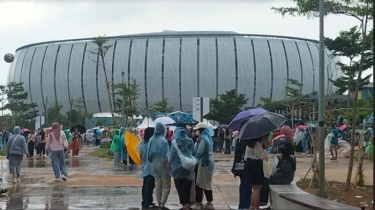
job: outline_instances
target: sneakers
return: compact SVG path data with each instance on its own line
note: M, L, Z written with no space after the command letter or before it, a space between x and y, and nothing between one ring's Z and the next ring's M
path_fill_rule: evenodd
M67 181L67 177L64 175L62 175L62 179L63 181Z
M194 203L191 207L191 209L196 210L202 210L202 204L195 203L195 205Z
M20 183L21 181L21 179L19 178L17 178L17 182Z
M55 179L54 182L61 182L61 179Z
M214 210L213 204L207 204L209 203L205 204L202 208L202 209L207 210Z
M13 183L17 183L17 178L13 178Z

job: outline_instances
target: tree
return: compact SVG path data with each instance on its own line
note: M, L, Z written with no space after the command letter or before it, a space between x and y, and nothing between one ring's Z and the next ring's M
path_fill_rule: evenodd
M361 54L361 45L363 40L360 32L357 26L356 26L347 31L341 31L338 37L334 38L336 39L325 38L325 44L329 50L333 52L334 55L339 56L347 57L349 60L349 66L341 62L337 62L337 64L341 69L344 75L339 78L335 80L330 79L334 86L338 87L337 94L342 94L348 91L347 108L350 108L350 99L351 93L355 92L356 79L355 79L358 75L358 71L360 62L354 60ZM363 69L367 69L371 67L373 58L372 51L371 40L366 40L366 56L364 60L364 64ZM361 78L360 85L360 89L366 86L370 83L369 78L370 80L371 75L369 75L364 78Z
M164 113L164 114L173 112L173 107L169 106L168 101L168 99L167 98L163 98L162 100L156 102L151 110L152 110L153 113L155 113L159 112Z
M12 119L13 125L17 124L19 120L28 120L32 119L36 117L38 112L38 111L34 109L37 107L37 103L27 103L24 101L28 99L28 93L23 87L23 83L18 83L12 82L5 86L0 86L0 95L4 95L3 100L8 102L7 104L0 108L0 110L10 110L12 114Z
M107 91L109 103L110 103L110 110L112 117L112 122L115 122L115 118L114 113L112 100L110 92L110 84L108 80L107 72L105 63L104 59L108 51L112 46L112 45L107 44L108 40L105 36L100 36L96 38L92 41L92 42L97 45L97 49L93 50L91 53L100 57L100 60L96 61L98 66L99 65L103 69L105 78Z
M77 110L73 109L71 110L66 113L66 115L69 119L69 128L71 127L71 123L75 124L73 125L77 124L81 124L79 123L78 123L80 119L79 112Z
M75 99L75 104L74 102L73 104L74 100L70 100L72 101L72 105L73 109L77 111L77 118L76 123L79 124L84 125L86 116L87 117L91 115L89 113L85 113L84 110L83 99L84 98L80 97L76 100ZM74 113L73 111L72 114ZM73 122L75 122L74 120Z
M48 111L48 117L50 122L57 122L65 127L68 126L67 119L62 113L61 115L61 110L63 106L56 103L46 111Z
M130 117L132 118L133 116L138 114L137 103L137 101L139 93L139 86L136 80L137 79L132 78L130 84L122 83L117 84L113 84L112 87L117 97L115 103L115 108L116 112L125 113L125 116Z
M261 107L271 112L274 112L278 110L285 110L286 108L286 104L280 101L272 101L272 99L264 97L261 97L260 99L261 103L257 105L259 106L257 107Z
M325 15L343 15L347 16L352 17L359 21L359 27L361 30L361 35L363 40L368 39L367 34L368 21L373 19L372 10L374 2L369 0L359 0L355 1L347 0L324 0L325 8ZM309 18L319 16L319 1L315 0L291 0L296 3L296 7L291 7L271 8L275 11L283 15L288 14L294 16L305 16ZM357 96L360 88L360 83L365 60L365 56L366 42L362 42L361 45L360 57L358 73L358 78L356 82L355 89L355 96ZM353 168L354 158L354 145L355 135L351 135L351 151L349 164L345 188L350 190L351 184L351 177ZM355 125L357 116L356 113L358 97L355 97L353 103L353 116L352 125ZM372 35L368 36L371 37Z
M235 115L239 113L243 107L247 104L248 99L246 98L244 94L238 94L236 90L234 89L232 90L226 91L225 93L221 94L213 99L210 99L210 112L207 116L208 119L211 119L223 124L229 124Z

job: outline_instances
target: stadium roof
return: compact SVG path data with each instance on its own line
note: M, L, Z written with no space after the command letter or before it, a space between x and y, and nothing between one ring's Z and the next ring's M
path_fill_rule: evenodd
M294 37L286 36L273 35L257 34L240 34L235 32L229 31L179 31L165 30L162 32L149 33L131 34L129 35L111 36L106 37L109 39L134 39L155 38L162 38L171 37L169 38L178 37L219 37L242 37L267 38L296 40L313 42L318 44L318 41L310 39ZM15 50L18 51L27 48L35 46L47 45L52 44L56 44L74 42L85 42L95 40L95 36L90 38L81 38L75 39L59 40L42 42L30 44L21 47Z

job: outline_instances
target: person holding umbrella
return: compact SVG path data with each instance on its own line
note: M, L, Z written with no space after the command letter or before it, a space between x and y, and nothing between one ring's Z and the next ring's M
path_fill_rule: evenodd
M262 114L252 117L244 123L239 132L240 141L247 141L247 146L245 152L244 159L246 160L244 170L244 178L248 179L252 187L251 199L250 204L250 209L255 210L259 210L260 198L260 193L263 183L265 173L264 172L265 168L263 168L263 161L268 159L268 152L264 149L268 147L268 139L270 132L278 129L285 123L286 119L283 115L267 112Z

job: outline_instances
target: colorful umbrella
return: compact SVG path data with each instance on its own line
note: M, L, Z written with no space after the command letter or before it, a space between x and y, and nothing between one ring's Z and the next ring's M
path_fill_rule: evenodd
M125 142L127 151L132 160L138 165L141 165L142 162L140 156L139 152L137 148L140 142L137 136L132 133L128 131L126 131L125 134Z
M244 122L253 116L255 116L266 112L268 111L262 108L256 108L254 109L249 109L241 112L236 115L233 119L228 126L228 130L229 129L233 131L238 131L240 128L242 123Z

